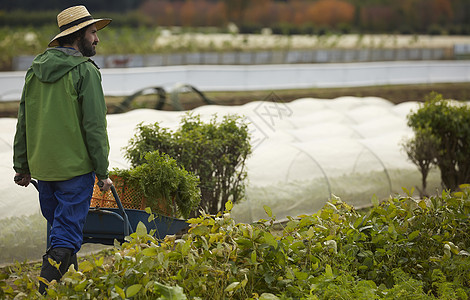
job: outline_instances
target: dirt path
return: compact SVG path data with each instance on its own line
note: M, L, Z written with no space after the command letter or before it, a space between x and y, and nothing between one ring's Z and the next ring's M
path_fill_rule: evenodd
M223 105L242 105L252 101L260 101L268 99L273 92L281 101L288 102L301 98L309 98L332 99L343 96L365 97L372 96L380 97L388 100L396 104L409 101L424 101L427 95L434 91L443 95L445 99L451 99L463 101L470 101L470 83L448 83L448 84L416 85L398 85L363 87L337 88L317 88L293 90L259 91L231 92L213 92L205 93L206 97L218 104ZM180 102L184 109L191 109L205 104L202 99L195 94L180 94ZM155 107L157 100L157 95L151 96L144 96L137 98L132 102L131 107L137 108L142 107ZM116 97L114 98L108 98L109 111L113 112L116 105L123 101L123 97ZM168 98L163 108L165 110L174 110Z
M423 101L428 94L434 91L443 95L445 99L451 99L463 101L470 101L470 83L445 83L443 84L409 85L396 85L364 87L336 88L317 88L294 90L258 91L234 92L209 92L205 94L209 99L220 105L242 105L252 101L261 101L267 99L273 92L281 100L285 102L289 102L296 99L308 97L312 98L331 99L343 96L365 97L372 96L380 97L388 100L396 104L409 101ZM136 98L130 105L130 109L135 108L154 108L158 100L155 95L148 95ZM188 110L205 104L195 93L180 95L180 102L183 108ZM0 117L16 117L17 113L18 102L0 102ZM125 97L107 97L108 110L111 114L115 111L115 107L125 99ZM163 108L165 110L174 110L168 98Z

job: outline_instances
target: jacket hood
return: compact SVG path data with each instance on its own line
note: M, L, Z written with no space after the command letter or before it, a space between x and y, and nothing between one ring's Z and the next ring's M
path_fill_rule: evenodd
M89 59L88 57L84 57L80 52L74 49L57 47L59 48L49 48L43 53L39 55L34 59L31 67L35 75L41 82L50 83L55 82L70 71L70 70Z

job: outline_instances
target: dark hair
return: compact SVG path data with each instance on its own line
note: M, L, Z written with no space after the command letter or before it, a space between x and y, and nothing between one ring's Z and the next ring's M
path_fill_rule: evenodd
M69 45L71 45L77 40L84 37L87 29L90 25L87 26L77 31L62 37L59 37L57 40L60 46Z

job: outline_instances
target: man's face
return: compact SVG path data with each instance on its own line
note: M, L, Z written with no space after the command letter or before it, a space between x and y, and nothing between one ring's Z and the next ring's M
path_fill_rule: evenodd
M96 52L95 48L99 41L99 39L97 35L96 25L92 24L86 29L84 37L78 40L78 44L79 50L82 54L82 55L86 57L90 57L95 56Z

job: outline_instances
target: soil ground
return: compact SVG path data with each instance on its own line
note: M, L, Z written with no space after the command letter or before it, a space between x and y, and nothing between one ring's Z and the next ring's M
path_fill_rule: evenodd
M419 85L393 85L381 86L359 87L337 88L318 88L291 90L261 91L225 93L221 92L217 93L208 93L207 96L218 104L227 105L241 105L251 101L261 101L268 97L272 92L276 94L280 100L287 102L306 97L325 99L332 99L344 96L364 97L373 96L380 97L390 101L395 104L410 101L425 101L426 96L433 91L442 94L445 99L452 99L462 101L466 101L470 100L470 83L445 83L441 84Z
M442 94L445 99L452 99L462 101L470 101L470 83L441 83L437 84L405 85L395 85L360 87L334 88L317 88L290 90L229 92L210 92L204 93L206 98L220 105L242 105L252 101L256 101L269 100L273 92L278 100L288 102L305 97L325 99L332 99L343 96L366 97L371 96L380 97L390 101L395 104L410 101L416 101L423 102L432 91ZM131 101L124 111L137 108L154 108L159 100L157 95L145 95L137 97ZM196 93L184 93L179 95L179 103L184 110L188 110L206 104L202 98ZM17 113L18 101L12 102L0 102L0 117L16 117ZM127 98L125 97L106 97L109 113L115 113L118 111L117 107ZM168 95L162 108L164 110L176 110Z

